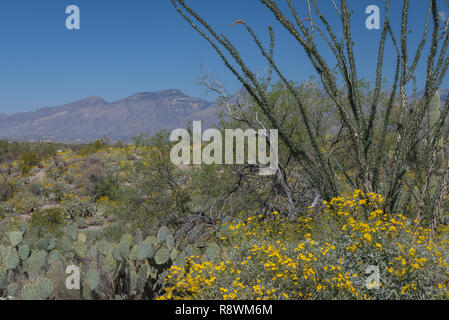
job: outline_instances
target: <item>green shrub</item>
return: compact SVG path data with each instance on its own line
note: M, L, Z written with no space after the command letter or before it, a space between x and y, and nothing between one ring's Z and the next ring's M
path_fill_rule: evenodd
M32 150L28 150L30 151L25 152L20 156L20 160L22 161L21 167L21 171L24 176L28 175L31 169L39 164L40 160L36 151Z
M111 200L115 200L119 198L120 193L119 178L112 174L108 175L104 174L97 177L97 180L93 187L93 193L95 200L97 200L103 197L107 197L111 199Z
M47 195L47 192L44 186L40 183L31 183L29 187L29 191L33 194L37 196L42 196Z
M67 187L64 181L58 180L57 180L52 187L51 190L53 198L53 200L57 202L61 202L64 199Z
M50 233L54 234L58 232L60 227L64 225L65 220L63 208L55 207L41 210L33 213L29 222L29 227L35 229L39 235L43 233Z
M80 154L84 156L95 153L102 149L107 147L109 143L108 139L104 138L102 139L96 140L95 142L88 144L83 147L79 150Z
M67 200L66 200L63 207L65 212L70 218L70 219L74 219L80 217L91 217L94 215L95 211L95 206L90 201L81 199L80 197L76 196L72 196Z
M6 201L13 195L16 188L15 184L9 180L6 182L0 182L0 201Z

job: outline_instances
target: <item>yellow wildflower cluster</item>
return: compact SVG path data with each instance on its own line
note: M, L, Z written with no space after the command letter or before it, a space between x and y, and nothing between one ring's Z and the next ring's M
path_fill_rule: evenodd
M185 266L174 266L168 271L166 293L159 299L359 299L443 298L449 298L449 265L447 261L447 227L441 228L431 237L430 230L419 226L417 222L400 214L390 215L383 212L381 206L384 200L380 194L364 194L360 189L349 194L324 203L324 209L315 213L310 210L310 216L300 218L294 221L286 219L278 211L268 215L258 215L245 218L241 216L231 223L224 223L221 228L222 261L203 261L198 257L188 259ZM380 283L368 278L367 266L378 266Z

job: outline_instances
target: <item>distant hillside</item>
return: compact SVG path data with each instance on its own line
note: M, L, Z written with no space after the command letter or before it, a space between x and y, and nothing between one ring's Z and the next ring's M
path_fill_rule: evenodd
M201 120L206 125L212 125L216 120L217 105L207 101L186 95L180 91L175 89L152 92L137 93L124 99L109 103L99 97L92 97L77 101L61 106L41 108L33 112L18 113L10 116L0 114L0 138L32 140L48 140L70 142L81 142L94 140L106 136L112 139L122 139L126 140L142 133L152 134L164 128L170 130L181 127L185 128L193 120Z
M121 139L126 141L142 133L152 134L163 129L172 130L178 128L187 128L192 120L201 120L206 128L218 123L217 112L225 110L223 105L219 100L213 103L197 98L191 97L176 89L153 92L145 92L137 93L124 99L112 102L108 102L99 97L91 97L60 106L41 108L33 112L25 112L14 114L10 116L0 113L0 138L15 140L44 140L66 142L86 142L95 140L106 136L114 140ZM230 102L243 101L245 90L242 88L233 95ZM441 99L445 102L449 93L449 89L440 90ZM417 96L422 96L423 91L419 91Z

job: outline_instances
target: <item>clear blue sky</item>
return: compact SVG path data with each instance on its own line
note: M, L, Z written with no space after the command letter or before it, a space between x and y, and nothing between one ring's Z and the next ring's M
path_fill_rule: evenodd
M201 64L225 83L229 93L237 90L240 86L213 50L178 14L169 0L1 0L0 5L0 111L9 114L36 109L40 107L58 105L94 95L111 101L123 98L139 91L153 91L172 88L179 89L190 95L212 100L213 96L206 96L203 88L197 85ZM229 28L235 19L243 19L255 29L264 41L268 40L266 26L272 23L277 34L276 58L281 61L280 65L290 79L298 81L306 80L314 72L302 50L289 34L283 32L269 11L256 0L186 0L196 9L218 30L231 38L254 70L264 70L266 64L241 26ZM349 0L350 5L354 11L353 23L357 57L361 60L359 74L371 80L375 70L379 30L366 30L365 25L365 8L371 4L380 5L383 14L384 0ZM412 0L410 28L415 31L409 36L416 44L421 33L428 1ZM65 28L65 7L71 4L77 4L81 11L81 30L70 31ZM323 10L337 21L330 0L318 0ZM393 0L394 20L399 21L402 1ZM392 70L394 55L387 55L387 70ZM443 86L449 87L447 80ZM303 3L298 0L292 2Z

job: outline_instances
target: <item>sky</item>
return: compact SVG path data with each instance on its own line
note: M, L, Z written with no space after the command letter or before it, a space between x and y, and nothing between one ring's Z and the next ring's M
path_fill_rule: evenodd
M223 82L228 93L234 92L242 86L224 65L216 53L204 39L193 30L177 12L169 0L1 0L0 5L0 112L10 114L34 110L41 107L61 105L91 96L99 96L110 102L127 97L137 92L170 89L178 89L189 95L212 101L216 96L206 94L206 90L197 83L202 67ZM243 27L239 24L231 29L231 24L238 19L242 19L254 29L264 43L268 45L267 25L272 25L276 35L275 58L287 78L299 82L304 81L316 74L302 49L258 0L185 0L195 9L219 32L229 37L253 71L262 73L267 65ZM381 8L381 26L384 18L384 0L348 0L353 13L352 22L356 58L359 62L358 75L369 80L374 80L378 44L381 30L368 30L365 26L366 6L377 5ZM410 50L415 48L422 33L428 2L423 0L412 0L410 15ZM68 5L77 5L80 10L80 30L67 30L65 23L68 16L65 11ZM335 10L330 0L318 0L320 8L340 30ZM392 21L397 31L400 18L402 1L392 0ZM389 50L385 63L386 77L392 79L395 55ZM440 1L442 19L447 17L443 0ZM303 15L307 16L300 0L294 0ZM323 50L323 56L333 62L329 52ZM418 74L424 74L424 65L419 65ZM418 80L418 86L423 86L424 78ZM442 86L449 88L447 79ZM280 4L284 8L285 1L279 0Z

